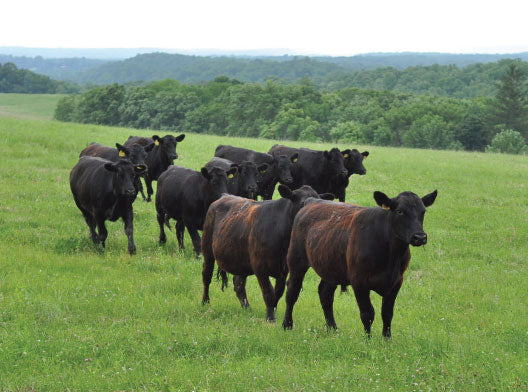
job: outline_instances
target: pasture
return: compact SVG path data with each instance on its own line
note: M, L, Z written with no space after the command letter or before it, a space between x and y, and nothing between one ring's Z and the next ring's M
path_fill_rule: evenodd
M180 251L173 231L167 233L167 244L160 247L154 204L137 199L133 206L137 255L129 256L122 221L106 224L109 232L105 254L98 254L90 239L87 227L72 198L67 177L81 150L92 140L111 146L131 135L149 136L165 132L136 130L0 117L0 390L226 390L306 391L355 390L524 390L528 388L528 157L522 156L388 148L361 146L370 151L366 176L353 176L347 191L347 201L374 207L373 191L380 190L392 197L407 189L422 196L438 188L438 199L426 214L424 228L430 239L425 247L411 249L412 259L395 306L391 341L381 337L380 297L371 293L376 313L371 340L366 340L353 294L336 293L335 314L339 330L327 332L317 292L318 278L310 269L294 311L295 325L292 331L283 331L284 297L278 303L276 324L265 323L265 307L255 277L248 277L249 310L241 308L231 285L223 293L217 281L211 282L211 303L202 307L201 261L195 261L189 236L185 234L186 250ZM209 160L218 144L231 144L266 152L274 141L189 134L178 147L178 164L197 170ZM286 143L324 150L332 145Z

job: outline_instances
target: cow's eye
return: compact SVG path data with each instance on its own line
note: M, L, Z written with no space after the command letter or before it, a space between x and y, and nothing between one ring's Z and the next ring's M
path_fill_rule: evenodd
M399 215L403 215L403 211L399 209L398 208L395 212Z

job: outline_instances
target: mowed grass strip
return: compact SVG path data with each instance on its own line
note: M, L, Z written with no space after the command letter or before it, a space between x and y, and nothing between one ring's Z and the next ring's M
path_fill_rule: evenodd
M53 117L55 109L60 98L66 96L62 94L27 94L5 93L0 93L0 117L12 117L24 119L30 119L51 120Z
M373 207L372 191L381 190L391 196L408 189L422 196L437 188L440 196L426 214L424 226L430 241L424 248L412 248L412 259L396 304L391 341L381 338L380 296L371 294L376 312L372 338L366 341L353 294L336 294L335 309L338 332L327 332L317 293L318 277L310 270L294 311L294 330L285 332L280 325L284 311L284 298L279 301L276 324L265 323L265 306L255 277L248 278L250 309L242 310L231 286L223 293L218 282L211 283L211 304L201 306L201 262L194 259L189 236L185 233L186 249L179 251L174 233L169 231L166 246L157 245L159 232L154 205L138 199L134 205L137 256L128 256L122 222L108 223L109 236L105 252L99 255L89 238L88 229L70 194L69 173L82 149L92 140L111 146L133 135L165 134L160 131L145 131L0 117L0 390L321 390L526 390L528 377L528 188L528 158L521 156L367 147L367 176L353 176L347 191L347 201ZM267 152L275 141L188 134L178 148L178 164L197 170L209 160L218 144L231 144ZM331 144L286 143L326 150Z

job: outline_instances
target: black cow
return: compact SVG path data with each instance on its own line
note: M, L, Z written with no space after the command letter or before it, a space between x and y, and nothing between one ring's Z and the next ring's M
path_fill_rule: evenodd
M148 154L145 160L149 170L145 176L145 181L147 188L147 196L146 201L150 203L153 192L152 185L152 181L157 181L159 177L178 157L176 150L177 143L185 139L185 134L182 134L176 137L171 135L167 135L161 138L157 135L153 135L152 138L147 138L135 136L130 136L123 146L128 147L136 143L143 146L147 146L154 142L154 147ZM143 195L141 186L140 190Z
M258 186L258 193L263 199L268 200L272 198L277 182L289 186L293 180L292 175L292 171L293 167L292 163L297 161L298 155L294 153L292 154L278 154L274 156L264 153L257 152L252 150L226 145L219 145L215 151L215 157L225 158L239 164L244 161L249 161L253 162L258 166L265 163L269 166L268 170L260 176L257 182Z
M105 226L105 220L115 221L121 217L125 225L125 232L128 238L128 249L130 254L134 254L136 250L133 238L133 215L132 204L136 197L136 190L134 186L134 180L137 173L145 169L139 165L133 165L130 161L123 159L113 162L97 157L83 156L70 172L70 186L76 204L81 211L89 227L92 240L96 245L100 243L104 249L108 232ZM96 225L99 233L96 233Z
M231 177L228 177L227 188L229 194L251 199L256 199L258 190L257 181L259 174L264 174L269 166L265 163L258 166L254 163L249 161L244 161L239 164L233 163L232 161L222 158L214 157L204 166L208 169L216 166L226 171L233 167L237 169L236 174Z
M224 195L210 206L204 224L202 243L204 259L202 276L204 288L202 302L209 303L209 287L213 272L215 260L222 271L235 274L234 283L235 291L243 307L249 306L246 295L245 284L247 276L255 274L260 285L266 306L266 319L274 322L276 305L283 293L287 274L286 257L293 220L296 214L304 205L305 199L324 197L333 199L334 195L319 195L307 185L292 192L287 186L280 184L278 189L282 199L258 202L244 198L228 195ZM269 279L270 275L277 280L274 290Z
M427 241L427 236L423 229L423 221L426 208L433 204L437 195L437 190L421 198L411 192L404 192L391 199L381 192L374 192L374 199L380 207L368 208L344 203L324 202L309 199L294 221L287 259L287 264L290 272L286 296L286 309L283 326L286 330L293 327L292 315L293 307L298 297L306 271L311 266L321 278L318 291L327 326L331 328L337 329L333 313L333 305L334 293L337 285L352 285L359 308L365 331L369 336L374 316L374 310L370 301L370 290L374 291L383 297L382 304L383 336L390 337L394 303L403 281L403 275L408 266L411 257L409 245L417 246L424 245Z
M147 165L146 165L145 160L147 153L154 148L154 142L145 147L137 143L133 144L128 147L126 147L116 142L116 148L106 146L93 142L80 152L80 156L91 156L103 158L116 163L119 159L127 159L136 166L140 166L144 168L143 171L139 172L135 179L135 186L137 191L141 192L144 200L145 198L141 184L140 176L146 174Z
M176 234L180 248L184 248L183 240L185 226L191 237L196 257L199 257L201 250L200 238L197 231L202 229L207 211L211 203L220 198L222 194L227 192L227 177L236 174L236 168L231 168L226 171L217 167L209 169L203 167L200 172L177 166L171 166L159 176L156 197L156 202L157 217L160 229L159 243L166 243L166 237L163 224L168 224L170 218L176 220Z
M334 194L339 197L340 201L344 201L344 193L343 186L348 177L348 172L344 165L344 158L343 154L351 150L346 150L342 153L338 148L333 148L328 151L317 151L305 148L298 149L280 145L275 145L267 152L274 156L280 154L298 154L298 159L292 171L293 179L291 186L292 189L296 189L303 185L309 185L319 193L329 192Z

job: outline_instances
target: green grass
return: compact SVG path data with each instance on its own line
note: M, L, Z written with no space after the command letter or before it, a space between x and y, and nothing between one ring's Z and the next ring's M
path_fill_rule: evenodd
M122 222L109 223L106 253L99 255L90 241L88 229L70 194L68 177L81 149L92 140L108 145L125 140L131 134L150 135L154 132L0 117L0 386L0 390L215 390L318 391L369 390L526 390L528 377L528 157L521 156L367 147L371 154L365 164L369 174L352 178L346 201L373 206L372 191L381 190L392 196L409 189L422 196L438 188L439 196L426 215L424 227L430 238L426 248L412 249L413 257L395 306L392 341L381 338L380 297L372 293L376 313L371 340L365 339L353 294L336 294L335 309L338 332L327 332L317 293L318 277L310 270L294 312L294 330L284 332L281 327L285 298L278 303L277 324L266 324L264 303L255 277L248 278L250 309L242 310L230 285L225 293L215 281L211 286L211 304L201 306L201 262L195 261L187 232L185 251L178 250L174 233L169 233L166 246L159 246L154 204L137 200L134 206L137 255L129 257ZM217 144L228 143L266 151L274 142L265 140L239 139L189 134L178 147L179 164L197 169L211 157ZM322 150L330 145L302 144Z
M59 94L24 94L0 93L0 117L12 117L26 119L34 119L51 120L52 118L59 99L65 95Z

